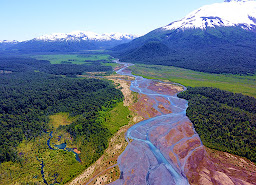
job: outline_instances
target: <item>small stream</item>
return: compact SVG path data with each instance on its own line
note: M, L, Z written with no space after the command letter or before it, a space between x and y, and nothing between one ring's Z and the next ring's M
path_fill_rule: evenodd
M78 154L76 152L75 153L73 148L66 148L67 144L66 146L66 143L63 143L59 145L55 145L53 146L57 148L52 148L50 142L53 136L53 134L52 136L53 132L52 130L49 134L50 137L49 138L47 141L47 146L48 146L50 150L62 150L72 152L74 153L77 161L81 163L81 159L80 159ZM41 162L41 173L43 180L46 185L48 185L48 184L45 178L44 171L44 170L45 165L42 159ZM55 182L52 184L59 184L56 180L55 178ZM40 161L39 158L38 160Z
M194 135L188 137L184 137L180 140L164 149L154 137L155 131L159 128L166 128L165 132L163 135L167 133L172 129L176 127L179 122L190 120L186 116L186 110L188 106L187 101L179 98L175 95L167 95L163 93L155 91L149 88L154 80L146 79L140 76L132 75L130 71L125 69L133 64L117 62L125 66L123 68L117 71L118 74L130 76L136 78L131 83L130 89L135 92L146 95L155 101L153 108L158 111L160 115L140 122L132 126L127 132L125 137L128 145L123 153L118 157L118 165L121 172L120 179L110 184L115 185L127 184L140 185L160 184L163 185L190 185L184 173L184 167L190 155L198 148L202 147L202 143L198 146L189 152L182 162L174 151L174 147L184 141L198 137L198 134L194 131ZM66 148L66 142L59 145L52 145L58 149L56 149L51 147L50 142L53 136L51 131L47 143L50 150L57 150L61 149L75 153L77 161L82 162L72 148ZM172 113L165 114L160 110L159 105L163 104L170 109ZM173 153L176 160L176 166L166 152L167 149ZM44 172L43 170L44 164L42 160L42 174L45 184L47 184L44 178ZM164 99L167 103L160 102L158 98ZM163 137L160 134L159 137Z
M53 132L51 131L49 135L50 136L48 140L47 139L47 144L49 148L49 149L54 150L58 150L60 149L66 151L73 152L75 154L76 158L77 161L81 163L81 159L80 159L78 154L76 152L75 153L73 148L66 148L66 143L63 143L59 145L54 145L54 147L58 148L56 149L51 147L50 143L50 139L51 140L53 136L52 137Z
M41 164L41 172L43 180L46 185L48 185L48 184L45 178L44 174L44 170L43 167L44 169L44 164L42 159L40 166Z

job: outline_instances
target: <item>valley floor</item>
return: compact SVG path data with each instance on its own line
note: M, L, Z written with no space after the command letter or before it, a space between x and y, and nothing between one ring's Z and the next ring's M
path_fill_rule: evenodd
M111 139L108 149L105 151L103 156L70 183L68 183L73 185L77 184L108 184L118 179L122 176L117 165L117 159L124 150L127 145L125 138L126 131L133 125L139 122L156 116L158 113L153 106L154 100L145 95L132 93L129 88L131 79L133 78L118 75L110 77L115 83L119 83L122 88L122 91L125 97L124 103L133 113L132 121L127 125L121 128ZM226 185L239 184L243 185L254 184L256 181L256 167L254 163L244 158L224 152L213 150L203 146L194 151L193 155L188 158L185 168L185 172L190 184L198 185L200 184L204 185L219 184L228 184ZM168 110L161 106L157 108L164 112L168 113ZM187 128L188 124L182 124L180 130ZM189 148L193 148L193 145L197 143L189 142ZM179 148L187 147L187 143L185 142ZM162 86L157 86L158 90L163 90Z
M248 76L244 75L244 76L228 74L215 74L199 72L181 68L169 66L153 65L137 65L135 66L131 66L132 73L147 78L152 79L156 79L167 80L181 84L185 86L198 87L212 87L217 88L235 93L241 93L249 96L256 97L256 75L252 76Z
M84 172L69 183L67 183L71 185L80 184L107 184L112 182L118 179L120 175L119 169L117 165L117 159L125 149L127 145L125 138L125 134L128 129L133 125L143 119L143 117L138 115L133 111L133 116L128 125L123 126L114 136L110 139L109 146L105 151L103 155L92 165L84 171ZM134 109L134 105L137 100L138 95L130 90L130 81L134 78L118 75L113 75L106 78L110 79L108 80L113 80L115 84L120 84L119 86L124 95L124 106L128 106L131 111Z

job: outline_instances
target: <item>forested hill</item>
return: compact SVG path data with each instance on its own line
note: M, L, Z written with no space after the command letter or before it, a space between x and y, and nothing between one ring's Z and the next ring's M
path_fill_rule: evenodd
M217 27L215 28L208 28L204 30L198 29L178 30L167 30L157 29L126 44L118 46L112 49L113 55L122 61L127 62L172 66L185 68L203 72L214 73L250 74L254 74L256 69L256 38L256 33L244 30L240 28L226 27Z
M255 162L256 162L256 98L251 97L220 90L215 88L205 87L199 87L193 88L189 87L186 91L179 94L178 97L188 100L189 106L187 110L187 115L193 123L196 130L205 146L219 150L243 156Z
M244 0L242 1L226 1L222 3L215 3L211 5L203 6L188 14L186 16L167 25L154 30L141 37L135 39L130 42L115 47L112 50L116 56L122 61L143 63L144 64L153 64L180 67L193 70L212 73L252 74L256 73L256 35L255 30L256 26L255 17L255 12L256 2Z

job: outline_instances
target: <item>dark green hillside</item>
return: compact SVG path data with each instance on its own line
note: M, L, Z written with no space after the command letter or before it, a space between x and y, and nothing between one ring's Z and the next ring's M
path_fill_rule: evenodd
M2 51L6 49L15 45L16 44L18 43L14 42L2 42L4 43L0 43L0 51Z
M181 98L187 99L189 102L189 106L187 110L187 115L193 123L196 130L205 146L215 149L243 156L255 162L256 162L256 99L252 97L241 95L243 94L236 94L214 88L204 87L199 87L193 88L189 87L187 91L183 92L178 95Z
M170 50L166 45L156 41L151 41L153 42L149 42L137 49L136 49L130 53L127 54L123 60L127 60L132 59L136 61L140 61L141 59L142 58L146 60L148 60L152 58L156 58L166 56L170 55L169 54ZM128 59L125 59L126 58Z
M118 46L113 49L114 55L123 61L140 63L172 66L195 70L203 72L216 73L248 74L254 74L256 67L256 33L244 30L240 28L228 27L221 27L217 28L208 28L205 30L196 29L186 30L169 30L167 31L160 29L155 30L141 37L134 40L127 44ZM164 50L163 55L157 55L154 48L154 45L150 44L152 41L156 41L160 46L160 43L168 47L169 51ZM150 45L153 52L149 53L150 49L149 50Z

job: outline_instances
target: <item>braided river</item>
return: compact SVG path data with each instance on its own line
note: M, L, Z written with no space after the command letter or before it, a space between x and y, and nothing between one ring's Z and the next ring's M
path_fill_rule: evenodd
M189 185L188 181L186 177L186 167L188 158L192 155L194 151L203 147L202 143L198 135L195 131L192 124L186 116L186 110L188 106L187 101L177 97L177 92L168 91L168 87L176 86L179 84L172 84L144 78L140 76L132 75L130 70L126 69L133 64L116 62L125 66L116 72L119 74L135 77L135 80L131 82L131 90L140 94L146 95L153 103L152 107L157 114L157 116L144 120L132 126L126 133L126 138L128 145L123 153L118 157L118 163L121 173L120 178L111 184L115 185L126 184L133 184L147 185L151 184L172 185ZM162 86L167 87L167 90L163 91ZM186 87L182 87L183 91Z

